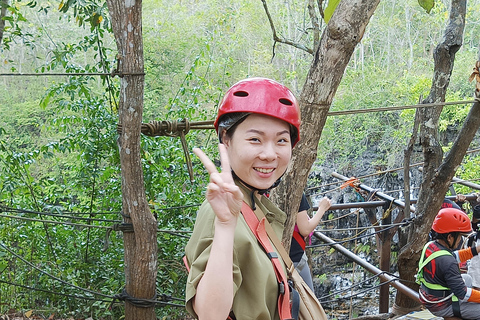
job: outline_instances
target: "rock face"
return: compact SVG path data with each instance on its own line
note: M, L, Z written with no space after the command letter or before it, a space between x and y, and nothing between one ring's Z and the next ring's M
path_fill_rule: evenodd
M350 154L348 159L335 158L335 146L329 146L321 151L328 155L326 160L313 166L305 193L310 197L312 207L316 207L319 199L324 196L330 197L335 204L379 200L383 200L351 187L341 188L342 182L332 176L333 171L345 176L358 178L361 183L397 199L404 200L403 150L399 150L381 151L378 145L373 144L366 147L366 151L361 156ZM378 278L371 274L328 246L313 238L311 248L306 251L310 256L310 265L313 275L315 291L330 318L345 319L378 314ZM321 230L324 234L372 264L378 267L379 258L377 250L378 243L371 222L368 218L365 209L350 208L345 210L327 211L317 229ZM419 164L411 166L409 171L410 191L410 199L417 199L422 173L419 169L423 160L422 146L414 145L410 164ZM401 227L392 239L390 273L394 274L398 271L396 261L398 251L405 243L406 227ZM458 127L448 126L445 132L440 134L440 142L446 146L456 138ZM384 216L384 208L378 207L372 211L378 222ZM399 209L395 208L391 211L392 221L399 215ZM390 288L390 307L393 303L395 290ZM479 145L478 139L472 142L471 149Z
M310 254L311 268L314 280L315 293L328 313L338 319L348 319L352 317L352 311L356 316L361 316L378 314L378 277L366 271L339 253L313 238L311 249L306 252ZM344 210L328 211L317 229L335 241L337 241L366 261L378 267L377 241L372 224L368 218L365 209L352 208ZM330 197L333 203L350 203L368 201L383 200L364 192L358 191L351 187L340 188L342 182L330 175L335 169L324 166L317 166L309 178L309 182L314 182L315 186L308 186L307 192L314 208L319 199L324 196ZM403 169L396 171L373 174L367 158L357 169L346 173L338 172L344 176L360 178L361 183L398 199L404 199L403 191ZM416 199L422 173L415 167L410 170L411 197ZM393 237L390 273L397 273L396 258L399 246L400 247L398 234ZM382 218L384 211L382 207L372 209L378 221ZM390 303L393 303L395 290L391 289ZM391 213L394 220L397 215L398 209L393 209Z

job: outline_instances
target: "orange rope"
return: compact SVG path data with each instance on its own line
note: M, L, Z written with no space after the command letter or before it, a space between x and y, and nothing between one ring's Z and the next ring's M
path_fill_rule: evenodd
M342 184L340 187L342 189L343 189L349 186L355 189L357 189L359 184L360 184L360 180L354 177L351 177L343 183Z

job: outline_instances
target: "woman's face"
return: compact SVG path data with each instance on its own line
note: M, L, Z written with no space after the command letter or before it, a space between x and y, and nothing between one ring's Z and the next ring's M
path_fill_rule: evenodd
M238 177L246 183L258 189L266 189L272 186L276 180L282 176L285 171L291 157L292 150L289 124L285 121L268 116L256 114L251 114L242 122L236 128L231 138L224 137L224 143L228 152L231 167Z

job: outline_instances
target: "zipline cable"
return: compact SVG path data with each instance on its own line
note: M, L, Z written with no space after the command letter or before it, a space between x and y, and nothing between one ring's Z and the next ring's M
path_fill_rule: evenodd
M29 221L46 223L67 225L79 227L91 228L108 229L112 229L112 226L101 226L97 225L81 224L73 223L71 222L47 220L31 218L9 215L0 214L0 217L17 219L22 220Z
M100 296L106 298L111 298L111 296L84 288L75 285L61 279L43 270L36 266L32 263L28 261L24 258L16 253L1 242L0 241L0 246L14 256L29 266L44 274L53 279L63 284L74 288L78 290L86 292L91 294Z
M7 251L14 256L29 266L55 280L65 285L87 293L109 299L113 299L105 302L112 302L116 299L118 299L117 295L113 296L108 295L77 286L61 279L41 269L14 252L1 242L0 243L0 247ZM136 301L146 300L150 303L161 304L168 304L163 301L152 301L147 299L143 299L135 298ZM168 298L174 300L184 301L183 299L172 297ZM170 305L180 307L184 307L184 305L180 305L176 304L168 303ZM72 295L73 297L78 298L84 298L80 296ZM1 283L6 281L0 280ZM100 301L106 301L104 300L97 300ZM161 296L166 296L165 294Z

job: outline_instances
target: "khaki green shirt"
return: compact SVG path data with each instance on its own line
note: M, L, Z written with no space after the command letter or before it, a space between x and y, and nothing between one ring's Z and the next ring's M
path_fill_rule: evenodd
M243 215L239 215L234 238L233 266L234 298L232 310L237 320L268 320L279 319L277 307L278 299L278 285L273 266L270 260L245 221ZM197 286L204 272L209 256L214 234L214 226L215 214L206 200L199 209L193 233L185 249L187 260L190 265L190 270L186 287L186 308L192 315L196 316L192 306L192 301L195 296ZM278 237L281 239L286 218L286 214L275 206L270 200L263 195L259 201L255 196L256 207L264 213ZM244 194L244 201L250 205L251 201L250 191L237 183Z

